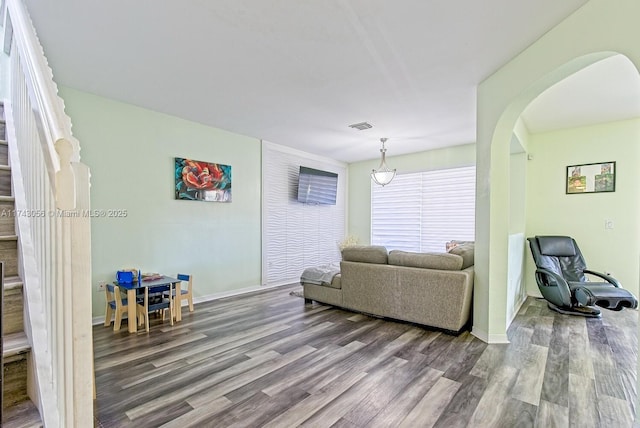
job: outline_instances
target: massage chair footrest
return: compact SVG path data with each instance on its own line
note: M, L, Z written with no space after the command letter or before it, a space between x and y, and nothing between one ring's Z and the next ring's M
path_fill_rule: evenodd
M575 298L580 305L585 306L598 306L607 309L617 311L621 310L625 307L635 309L638 305L637 300L632 293L624 289L616 287L607 283L570 283L570 287L573 292Z

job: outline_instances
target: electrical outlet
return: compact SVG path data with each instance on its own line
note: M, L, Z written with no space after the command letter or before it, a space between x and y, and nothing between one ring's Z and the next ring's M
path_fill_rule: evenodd
M97 287L97 291L99 292L104 291L106 286L106 282L102 281L98 283Z

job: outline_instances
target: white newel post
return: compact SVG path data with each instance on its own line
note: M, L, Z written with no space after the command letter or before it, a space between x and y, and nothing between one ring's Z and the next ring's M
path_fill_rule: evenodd
M63 269L60 294L68 297L63 303L65 331L64 348L65 384L64 417L65 426L84 427L93 424L92 399L94 392L92 332L91 298L91 268L90 247L90 218L87 214L90 207L89 188L89 168L80 162L72 162L73 147L67 139L61 139L56 142L55 146L60 162L60 168L56 175L56 207L61 213L61 229Z

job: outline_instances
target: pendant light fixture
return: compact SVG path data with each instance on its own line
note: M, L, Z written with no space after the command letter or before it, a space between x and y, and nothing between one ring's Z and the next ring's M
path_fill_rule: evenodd
M387 140L387 138L381 138L382 146L380 150L381 154L381 162L378 169L373 169L371 173L371 177L374 182L379 185L384 186L388 184L392 181L396 174L396 169L391 170L387 167L386 162L386 152L385 143Z

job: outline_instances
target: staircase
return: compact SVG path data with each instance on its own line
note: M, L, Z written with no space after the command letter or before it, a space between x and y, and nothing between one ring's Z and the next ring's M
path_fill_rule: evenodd
M80 159L80 143L71 133L71 119L66 113L49 65L23 0L1 0L0 5L0 31L2 50L0 54L0 73L4 103L1 116L0 139L7 141L0 145L4 158L0 160L0 261L5 261L5 296L6 325L3 357L4 391L2 427L46 426L50 428L82 428L94 426L93 409L94 386L91 299L91 219L82 215L56 216L60 212L90 212L90 170ZM7 210L8 216L2 216L3 207Z
M4 261L5 270L4 291L4 302L2 310L3 370L2 428L19 427L43 427L37 408L29 398L27 391L28 372L31 355L31 347L24 330L24 316L23 283L19 276L18 263L17 238L15 230L15 210L14 199L12 195L11 174L5 125L4 106L0 103L0 261Z

